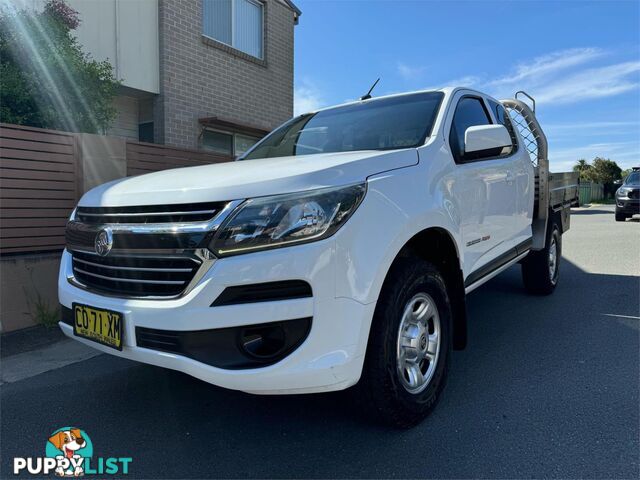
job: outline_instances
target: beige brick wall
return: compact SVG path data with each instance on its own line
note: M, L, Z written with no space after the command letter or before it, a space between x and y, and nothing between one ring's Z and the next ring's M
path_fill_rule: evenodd
M107 133L109 135L138 140L138 122L139 112L138 99L130 96L119 95L114 100L113 104L118 112L113 124Z
M293 115L293 74L294 12L278 0L265 0L264 60L254 59L241 52L205 38L202 34L202 2L198 0L159 0L160 47L160 96L156 99L155 112L155 142L187 148L197 148L200 129L198 118L214 116L237 123L271 130Z
M0 332L7 332L35 325L39 323L38 310L38 304L45 313L59 313L59 305L57 291L57 282L61 253L45 253L43 254L35 254L0 257Z

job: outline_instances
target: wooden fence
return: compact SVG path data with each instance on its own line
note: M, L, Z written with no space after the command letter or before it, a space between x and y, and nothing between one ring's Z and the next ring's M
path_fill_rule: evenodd
M100 161L94 158L83 160L77 134L6 124L0 124L0 255L27 252L60 250L64 245L64 230L68 218L83 192L83 161ZM135 175L172 168L230 161L231 157L194 150L116 139L124 144L127 176Z
M67 133L5 124L0 124L0 253L25 252L30 251L59 249L64 243L64 228L68 217L79 197L78 179L81 178L75 136Z
M127 168L127 175L129 176L142 174L172 168L201 165L231 161L232 159L224 155L214 154L202 151L182 149L149 143L133 142L127 142L126 146Z

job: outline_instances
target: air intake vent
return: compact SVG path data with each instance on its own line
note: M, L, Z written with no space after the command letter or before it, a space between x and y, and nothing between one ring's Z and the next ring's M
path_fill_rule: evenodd
M221 202L208 203L142 206L120 207L78 207L76 214L76 220L86 224L146 224L169 223L183 223L207 221L211 219L226 205Z
M307 282L300 280L287 280L289 281L268 282L264 283L227 287L212 304L212 307L260 302L286 300L304 298L313 296L311 287Z

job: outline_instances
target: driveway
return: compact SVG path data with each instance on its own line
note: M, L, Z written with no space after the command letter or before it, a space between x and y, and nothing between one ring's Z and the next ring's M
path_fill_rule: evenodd
M561 283L552 297L536 297L525 294L517 265L469 295L469 347L454 354L449 383L439 406L425 422L410 431L396 431L367 423L351 391L320 395L260 397L216 388L182 374L101 355L1 386L1 478L11 477L12 457L43 456L47 435L60 426L77 425L88 432L99 455L132 457L130 478L169 478L434 477L443 478L512 477L639 478L639 402L640 222L615 223L612 206L575 210L570 231L564 238Z

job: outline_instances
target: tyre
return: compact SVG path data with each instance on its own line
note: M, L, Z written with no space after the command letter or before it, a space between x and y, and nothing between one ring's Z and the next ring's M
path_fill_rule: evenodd
M550 223L548 231L546 244L544 249L537 251L531 251L522 263L522 274L524 285L527 291L534 294L543 295L549 295L555 290L559 276L559 270L561 255L561 236L559 226L555 223Z
M626 220L627 216L623 213L616 211L615 214L615 220L618 222L623 222Z
M452 316L450 303L443 277L433 265L418 258L406 258L399 261L393 266L385 282L374 313L362 376L359 387L366 400L366 405L376 420L398 428L407 428L415 425L424 419L436 405L445 385L450 361L452 330Z

